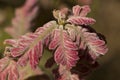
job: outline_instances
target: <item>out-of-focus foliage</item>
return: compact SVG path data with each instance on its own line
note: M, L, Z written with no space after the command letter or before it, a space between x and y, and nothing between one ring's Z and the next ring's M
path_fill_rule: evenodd
M26 1L22 7L18 8L15 9L15 16L11 21L11 25L6 28L5 29L5 30L8 34L14 38L17 38L24 34L28 32L30 32L30 27L33 26L33 22L32 24L33 19L37 16L38 8L37 2L39 1L36 0L26 0Z

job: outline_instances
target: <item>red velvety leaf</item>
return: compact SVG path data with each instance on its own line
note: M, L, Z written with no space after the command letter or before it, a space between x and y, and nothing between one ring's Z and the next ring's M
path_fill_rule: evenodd
M7 80L18 80L19 77L19 73L17 68L17 63L13 61L6 57L0 60L0 62L2 61L6 61L7 60L7 62L6 63L4 62L4 63L0 63L0 65L6 65L6 66L4 66L4 69L2 71L0 71L0 80L6 80L7 79ZM7 65L6 64L7 64Z
M35 45L31 45L31 43L33 43L35 39L36 39L38 35L32 34L33 33L25 35L20 38L18 44L19 42L18 46L11 49L11 54L13 57L22 56L20 55L24 54L22 57L19 58L18 63L20 63L22 66L26 64L29 59L30 61L30 63L33 68L36 68L34 67L38 64L39 60L39 59L42 55L43 49L43 45L42 41L40 41ZM25 53L25 55L24 53L27 49L29 50ZM29 48L32 46L35 46L33 48Z
M69 22L72 24L81 25L91 25L95 23L96 22L93 18L81 17L71 17L66 21Z
M78 36L78 39L82 39L81 40L80 46L78 46L82 49L84 49L88 47L89 51L88 49L89 53L93 59L95 59L100 55L104 55L108 50L104 40L101 40L97 34L95 33L88 32L88 30L83 28L79 26L77 27L79 31L81 36ZM77 40L79 41L80 41L80 40Z
M90 18L86 17L89 12L91 11L89 6L87 5L80 7L82 6L77 5L73 7L72 12L73 10L73 15L69 16L67 20L67 22L72 23L70 24L83 25L90 25L95 23L96 21L92 18Z
M75 66L76 63L78 59L78 54L77 49L78 49L75 43L73 42L72 41L69 37L69 36L65 30L55 29L54 33L53 34L54 36L52 41L50 42L49 49L53 49L52 50L56 49L55 53L54 54L54 58L57 64L60 64L65 65L69 68Z
M18 61L18 63L22 64L20 65L25 65L26 63L26 61L30 60L30 63L33 68L35 68L35 67L38 63L41 56L42 56L43 50L44 40L46 40L47 36L48 38L50 34L54 28L56 28L57 25L55 21L50 21L52 22L49 22L42 27L38 28L35 32L36 33L29 33L25 35L20 37L16 42L17 47L16 45L16 47L13 46L11 50L11 56L16 57L21 56ZM12 40L7 40L6 43L11 41ZM15 45L14 43L13 45Z

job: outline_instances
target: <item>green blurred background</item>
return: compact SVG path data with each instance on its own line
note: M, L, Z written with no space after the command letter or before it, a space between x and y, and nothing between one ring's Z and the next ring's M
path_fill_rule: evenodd
M33 21L35 25L31 28L33 32L37 27L42 26L42 25L50 20L54 19L52 15L52 10L54 9L58 9L62 7L66 6L70 8L74 5L78 4L82 5L86 4L90 4L92 11L89 15L91 17L95 18L97 22L96 23L96 24L92 26L96 31L101 33L105 35L106 37L109 50L107 54L99 59L98 61L100 62L100 67L98 68L89 75L88 80L120 80L120 0L92 0L92 3L79 2L83 0L76 0L39 0L38 5L39 3L39 11L37 17ZM23 5L25 1L26 0L0 0L0 54L2 54L4 50L5 45L3 45L3 41L8 38L10 38L10 36L6 33L4 32L4 28L9 25L11 25L11 20L14 16L14 13L15 9Z

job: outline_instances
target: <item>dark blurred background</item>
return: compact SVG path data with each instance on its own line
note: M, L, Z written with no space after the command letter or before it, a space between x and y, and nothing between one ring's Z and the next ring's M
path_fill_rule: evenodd
M83 5L85 4L89 4L91 7L92 11L88 16L95 18L97 22L96 23L96 24L92 26L96 31L101 33L105 35L106 37L109 50L107 54L99 59L100 67L98 68L89 75L88 80L120 80L120 0L39 0L38 5L39 3L39 11L37 17L33 21L35 25L31 28L33 32L37 27L42 26L42 25L50 20L54 19L52 15L52 10L55 9L59 9L66 6L67 7L71 8L73 6L77 4ZM6 33L4 32L4 28L9 25L11 25L11 20L14 16L14 13L15 9L23 5L25 1L26 0L0 0L0 54L2 54L4 50L5 45L3 45L3 41L8 38L10 38L10 36Z

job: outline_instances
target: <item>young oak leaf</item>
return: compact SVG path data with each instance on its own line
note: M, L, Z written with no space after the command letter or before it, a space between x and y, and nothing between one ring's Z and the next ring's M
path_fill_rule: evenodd
M85 28L83 28L80 26L78 26L77 29L79 33L77 37L77 40L80 41L81 41L79 47L79 48L83 49L88 48L89 50L88 51L92 58L95 59L100 55L104 55L108 50L104 40L101 40L97 34L98 33L93 33L89 32L89 30Z
M69 24L68 24L64 27L66 28L68 32L71 37L69 38L74 38L75 37L74 41L75 39L76 41L76 42L79 47L79 49L86 50L88 47L89 51L88 49L89 53L93 59L95 59L100 55L104 55L107 51L108 50L104 40L101 40L97 34L98 33L90 32L89 33L89 28L84 28L80 26L76 26Z
M88 5L82 7L78 5L77 5L73 7L72 12L73 10L73 15L69 16L67 20L67 22L72 23L70 24L83 25L90 25L95 23L96 22L93 18L89 18L85 16L91 11L89 7L90 6L86 6Z
M18 80L19 76L19 73L17 67L17 63L15 61L11 60L7 57L6 57L0 60L0 80Z
M78 49L75 43L73 42L72 41L69 37L69 36L65 30L59 29L55 29L53 35L54 35L53 39L50 43L49 45L49 49L55 50L54 57L55 60L57 64L63 65L68 67L69 68L73 67L73 65L74 67L76 63L79 58L78 59L78 54L77 49Z
M18 63L22 64L20 65L25 65L28 60L30 60L30 63L33 68L35 68L35 67L38 63L39 59L42 55L43 51L44 40L50 35L53 30L53 29L57 27L57 25L55 21L50 21L52 22L49 22L42 27L38 28L35 32L36 33L29 33L21 37L17 40L17 44L16 45L18 46L11 48L11 56L16 57L21 56L18 61ZM7 43L8 41L10 44L11 39L10 42L9 39L5 41ZM15 45L14 43L13 45Z

